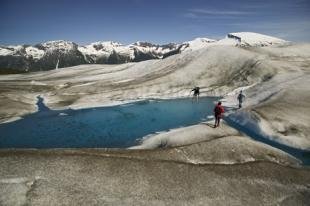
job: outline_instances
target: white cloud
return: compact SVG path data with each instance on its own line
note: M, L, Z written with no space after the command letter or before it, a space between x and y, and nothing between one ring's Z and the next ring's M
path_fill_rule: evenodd
M184 17L194 19L219 19L234 18L238 18L243 17L249 15L255 14L255 12L244 11L232 10L223 10L205 9L189 9L184 15Z
M235 16L246 15L253 14L253 12L244 11L228 10L218 10L202 9L190 9L189 12L198 15L196 14L209 15L220 15L231 16Z

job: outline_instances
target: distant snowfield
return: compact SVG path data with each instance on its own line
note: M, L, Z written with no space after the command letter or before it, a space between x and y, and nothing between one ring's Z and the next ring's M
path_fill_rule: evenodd
M172 98L187 97L194 86L200 86L202 96L223 96L223 104L231 109L231 113L237 105L236 95L242 88L247 96L244 106L248 112L255 112L259 115L258 123L262 129L277 141L299 148L310 149L309 127L310 123L310 104L308 85L309 79L310 45L306 44L300 45L282 45L277 47L282 41L261 36L255 36L243 33L231 33L248 44L259 45L265 44L270 47L246 47L234 46L240 40L231 38L216 42L206 39L198 39L190 43L193 49L159 60L150 60L137 63L128 63L117 65L83 65L56 70L26 74L0 76L1 95L0 99L1 105L0 117L2 122L36 111L35 103L37 95L41 95L49 108L56 109L70 108L74 109L113 105L151 98ZM298 99L303 99L303 102L297 102L298 108L294 105ZM207 46L201 46L198 42L204 41ZM252 39L256 39L256 44Z

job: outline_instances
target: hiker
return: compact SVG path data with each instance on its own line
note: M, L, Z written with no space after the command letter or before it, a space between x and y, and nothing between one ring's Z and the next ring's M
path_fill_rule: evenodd
M215 123L214 128L218 127L220 123L220 119L222 118L222 114L224 113L224 108L220 105L223 103L219 102L218 103L215 107L214 109Z
M245 98L245 96L242 92L242 90L241 90L237 98L239 102L239 109L242 108L242 104Z
M192 89L190 93L191 95L191 92L194 92L193 95L192 101L195 97L197 102L198 102L200 91L199 92L200 88L198 87L196 87Z

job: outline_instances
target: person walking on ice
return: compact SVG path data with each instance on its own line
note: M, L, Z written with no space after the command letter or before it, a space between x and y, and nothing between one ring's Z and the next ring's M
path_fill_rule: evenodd
M192 101L193 101L195 97L196 99L197 103L199 99L200 89L199 87L196 87L192 89L190 93L190 95L192 91L193 93L194 91Z
M243 94L242 90L241 90L237 98L239 102L239 109L242 108L242 104L245 99L245 95Z
M214 109L215 123L214 128L218 127L220 123L220 119L222 118L222 114L224 113L224 108L220 105L223 103L219 102L218 103L215 107Z

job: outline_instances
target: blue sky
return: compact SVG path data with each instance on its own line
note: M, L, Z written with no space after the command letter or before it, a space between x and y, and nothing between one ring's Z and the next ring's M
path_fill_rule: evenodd
M0 45L19 44L34 44L50 40L64 39L76 42L80 44L86 44L97 41L105 41L112 40L127 44L138 41L148 41L160 44L171 42L182 42L198 37L206 37L218 39L223 38L228 32L249 31L271 35L291 41L302 42L310 42L310 0L231 0L227 1L219 0L100 0L0 0Z

